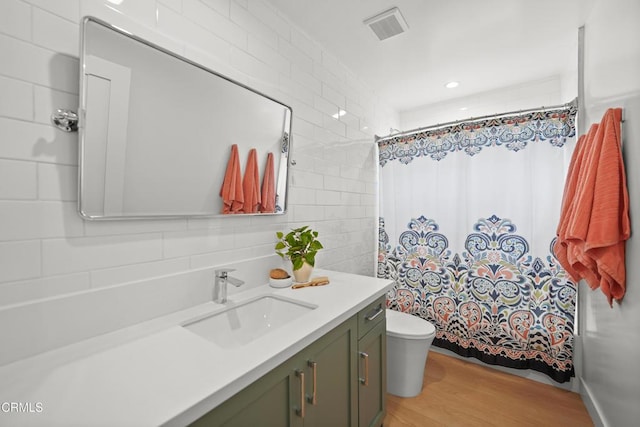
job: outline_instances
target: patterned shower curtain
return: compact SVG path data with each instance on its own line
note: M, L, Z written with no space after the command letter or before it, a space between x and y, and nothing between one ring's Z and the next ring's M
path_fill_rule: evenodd
M446 348L466 357L474 357L490 364L540 371L559 382L567 382L574 374L572 359L576 287L557 261L552 251L559 216L566 171L575 142L575 104L567 104L566 108L459 123L450 126L379 141L380 199L378 277L394 279L397 285L388 293L387 307L425 318L436 326L434 345Z

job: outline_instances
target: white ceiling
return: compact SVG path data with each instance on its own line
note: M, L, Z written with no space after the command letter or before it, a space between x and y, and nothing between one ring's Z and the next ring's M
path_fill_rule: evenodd
M425 105L559 75L568 70L575 70L577 59L577 32L591 1L579 0L267 0L371 87L390 106L400 112ZM399 8L409 26L406 32L380 42L363 20L395 6ZM454 89L445 89L444 84L452 80L460 81L460 85Z

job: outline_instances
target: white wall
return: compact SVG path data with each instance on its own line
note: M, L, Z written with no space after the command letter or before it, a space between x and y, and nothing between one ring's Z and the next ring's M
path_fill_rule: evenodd
M0 10L0 306L194 268L227 263L273 253L276 232L306 223L318 229L326 249L318 255L318 267L374 275L377 176L373 135L397 125L397 114L381 103L370 89L319 45L262 0L135 0L116 5L106 0L2 0ZM293 158L298 164L293 168L289 212L283 217L239 217L218 219L105 222L83 222L76 213L78 135L61 132L50 124L49 117L54 108L78 108L78 54L80 17L92 15L135 32L151 41L250 86L293 107ZM338 121L330 117L341 108L349 112Z
M623 125L623 156L625 160L631 212L632 235L627 244L626 266L627 270L627 292L621 304L615 304L610 308L603 294L597 290L593 292L581 284L580 313L581 322L580 331L583 336L583 382L582 393L596 423L614 427L637 426L640 419L640 265L640 241L637 236L640 229L640 170L637 166L640 162L640 49L640 3L636 0L597 0L585 24L585 80L584 84L586 116L583 125L582 132L592 123L599 122L605 110L611 107L622 107L625 121Z

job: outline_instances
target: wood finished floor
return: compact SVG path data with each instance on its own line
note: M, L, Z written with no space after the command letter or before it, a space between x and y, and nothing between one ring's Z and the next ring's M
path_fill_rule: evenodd
M540 427L589 427L594 425L579 395L576 393L469 362L439 353L431 351L428 356L422 393L415 398L401 398L387 394L387 415L384 422L384 427L437 427L441 426L454 427L494 426L517 427L531 426Z

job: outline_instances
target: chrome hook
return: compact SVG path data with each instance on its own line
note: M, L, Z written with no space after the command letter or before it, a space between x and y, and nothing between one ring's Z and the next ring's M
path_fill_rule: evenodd
M51 119L55 126L62 130L66 132L72 132L77 131L78 127L78 115L74 111L63 109L58 109L51 115Z

